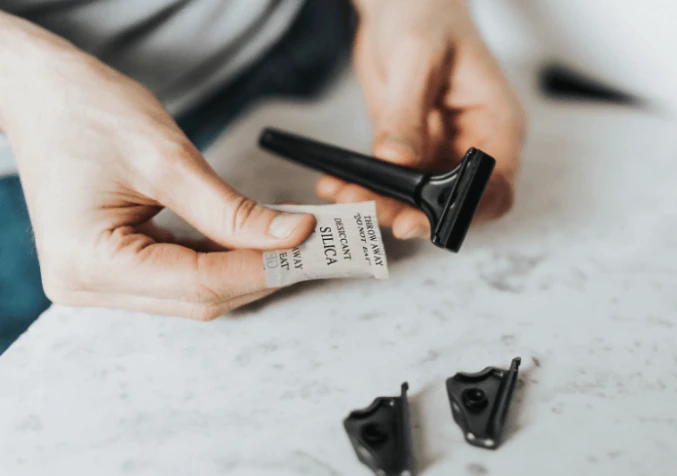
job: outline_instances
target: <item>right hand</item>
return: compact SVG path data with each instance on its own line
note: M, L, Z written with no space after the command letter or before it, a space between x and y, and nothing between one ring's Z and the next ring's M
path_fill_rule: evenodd
M70 305L122 308L208 320L273 292L265 287L261 250L292 248L305 241L316 224L313 215L283 213L263 207L239 194L219 177L181 131L161 104L147 89L61 39L29 23L0 13L0 61L0 126L8 136L16 158L34 230L45 291L54 302ZM221 250L209 252L177 243L172 234L154 225L151 219L164 207L168 207L209 238Z
M375 136L372 154L380 159L430 172L441 172L455 167L470 147L477 147L494 157L497 162L474 218L473 223L495 219L505 214L513 204L526 128L524 112L515 93L475 27L465 0L354 0L358 8L360 19L353 53L356 70L374 126ZM382 196L357 185L326 175L318 182L317 191L321 198L339 203L376 200L380 225L391 227L395 237L402 239L431 237L429 220L421 210L394 199Z

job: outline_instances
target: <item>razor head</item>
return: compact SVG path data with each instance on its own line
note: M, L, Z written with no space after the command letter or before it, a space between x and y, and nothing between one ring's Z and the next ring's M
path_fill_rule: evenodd
M471 223L492 173L496 162L494 158L476 148L470 148L457 168L441 177L430 177L429 185L437 184L437 187L447 188L438 195L436 214L427 213L431 221L431 240L436 246L458 252L470 227Z
M431 241L437 246L456 252L460 249L495 165L495 159L478 149L470 148L459 165L453 169L442 174L433 175L360 154L279 130L268 128L263 131L260 138L261 147L303 165L365 187L377 193L397 199L421 209L428 217L431 229Z

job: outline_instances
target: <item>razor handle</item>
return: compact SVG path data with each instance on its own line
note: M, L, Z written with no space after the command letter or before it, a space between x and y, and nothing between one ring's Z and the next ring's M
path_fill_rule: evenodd
M458 252L463 242L495 165L495 159L478 149L470 148L456 167L442 174L427 174L411 168L398 165L300 136L267 127L261 134L259 144L264 149L316 170L362 186L380 194L403 201L423 211L429 220L431 228L431 241L439 247Z

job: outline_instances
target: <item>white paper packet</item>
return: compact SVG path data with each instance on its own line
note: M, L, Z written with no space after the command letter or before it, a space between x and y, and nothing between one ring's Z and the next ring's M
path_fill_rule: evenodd
M267 287L280 287L307 280L356 277L372 277L378 279L388 279L387 260L377 219L375 201L349 204L325 205L276 205L267 207L286 212L311 213L316 217L317 222L315 230L304 243L294 249L266 251L262 254Z

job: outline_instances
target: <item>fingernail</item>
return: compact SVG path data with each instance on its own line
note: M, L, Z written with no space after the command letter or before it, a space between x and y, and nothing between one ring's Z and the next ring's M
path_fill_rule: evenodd
M414 228L404 235L403 235L402 239L405 239L424 238L426 237L428 232L426 228L421 226L420 227L416 227Z
M274 237L280 239L284 239L289 237L303 220L306 215L300 214L290 214L284 213L277 216L271 223L269 227L269 233Z

